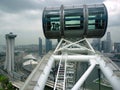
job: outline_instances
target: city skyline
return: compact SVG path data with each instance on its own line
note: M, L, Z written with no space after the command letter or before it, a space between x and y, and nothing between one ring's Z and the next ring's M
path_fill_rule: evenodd
M114 0L91 0L87 1L81 0L70 0L72 1L66 0L51 0L53 1L47 0L23 0L19 1L13 0L10 1L6 0L4 1L0 0L0 16L1 14L0 21L1 21L0 24L1 28L0 29L0 45L5 45L5 34L6 34L10 32L14 32L12 33L19 35L17 36L15 44L17 45L36 44L40 43L38 41L39 36L40 37L43 39L45 39L43 34L42 27L42 12L44 8L45 7L56 6L60 6L61 4L66 5L74 5L85 4L100 3L104 2L107 7L108 13L108 19L109 17L108 23L108 27L107 31L110 31L111 33L111 37L113 41L118 42L119 42L119 37L120 30L119 32L120 24L119 18L120 12L119 13L120 4L119 6L120 1L118 0L112 1ZM105 35L104 37L106 37Z

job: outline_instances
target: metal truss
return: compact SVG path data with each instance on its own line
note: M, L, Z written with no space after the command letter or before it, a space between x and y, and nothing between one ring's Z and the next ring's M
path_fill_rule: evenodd
M108 80L114 90L119 90L120 88L120 69L109 59L105 57L101 54L96 52L92 47L89 42L88 42L86 38L80 40L73 42L75 41L70 41L65 39L61 39L61 40L58 44L56 48L49 58L45 65L45 66L39 76L36 80L36 84L33 86L34 88L30 90L44 90L44 88L48 79L49 74L53 64L55 61L59 62L58 66L58 70L57 71L55 83L53 89L56 90L81 90L83 84L94 68L98 68L98 66ZM79 79L76 83L76 78L75 76L77 72L76 69L77 68L76 66L77 62L87 62L89 63L89 67L88 68L84 73ZM30 79L25 83L25 87L29 86L28 85L28 83L32 77L32 75L28 78ZM40 68L40 67L36 69L32 72L32 74ZM20 89L23 90L28 90L26 89Z

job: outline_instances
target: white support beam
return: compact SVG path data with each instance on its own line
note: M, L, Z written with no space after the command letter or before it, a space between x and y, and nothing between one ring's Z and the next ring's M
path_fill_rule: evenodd
M93 59L93 63L91 59L92 64L91 62L91 65L82 76L73 87L71 90L79 90L83 84L84 82L92 71L96 65L96 62L95 64Z
M40 77L38 79L36 86L35 85L34 90L44 90L45 85L47 81L50 71L53 65L54 60L53 57L51 57L48 62L47 65L46 65L44 70Z
M63 39L61 39L56 48L54 51L54 55L62 43Z
M96 55L67 55L67 61L76 61L87 62L91 59L97 58L94 56ZM61 59L62 57L64 61L66 58L65 56L59 55L53 55L53 58L57 61Z
M120 90L120 77L115 74L114 71L115 70L117 70L117 68L112 64L112 61L108 60L105 59L105 58L98 56L97 55L96 60L99 64L101 70L112 86L113 89L116 90ZM118 72L120 72L119 69ZM116 69L115 69L115 68L116 68Z
M62 57L59 62L59 64L57 72L56 78L54 86L54 90L58 89L57 88L57 85L59 73L61 64Z
M90 49L95 53L95 51L91 45L85 37L85 40L87 43Z
M65 53L66 58L65 61L64 65L65 63L64 70L64 79L63 86L63 90L67 89L66 88L66 72L67 60L67 53Z
M79 47L77 49L79 48L79 49L86 50L86 51L95 53L94 49L92 47L88 41L86 40L88 39L82 39L78 41L74 42L73 42L63 39L62 38L58 45L54 52L54 53L64 50L69 48L69 49L72 49L70 48L68 47L73 46ZM84 41L85 41L87 46L88 47L85 47L79 44ZM62 41L68 42L69 43L65 45L60 47L60 46L62 43ZM72 48L73 49L74 49L76 48ZM82 50L78 50L80 51Z

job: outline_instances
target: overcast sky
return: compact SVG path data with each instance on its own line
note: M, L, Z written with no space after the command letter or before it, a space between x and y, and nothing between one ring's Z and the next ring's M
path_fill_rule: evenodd
M108 22L108 27L107 31L109 31L111 32L111 36L113 41L120 42L120 6L120 0L0 0L0 45L3 44L5 44L5 34L10 33L8 32L13 32L13 33L18 35L16 38L16 43L17 45L28 44L38 44L38 37L40 37L44 38L44 36L42 30L42 22L41 18L42 16L42 12L44 8L44 7L51 6L60 6L61 4L68 5L88 4L96 3L100 3L104 2L107 7L108 11L109 18Z

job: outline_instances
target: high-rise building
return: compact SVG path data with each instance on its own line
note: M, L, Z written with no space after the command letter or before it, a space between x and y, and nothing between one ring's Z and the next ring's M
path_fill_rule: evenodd
M52 50L52 41L48 39L46 39L46 53L50 52L48 51L51 50Z
M102 52L107 53L107 41L105 40L101 42L101 50Z
M120 53L120 43L114 43L114 50L116 53Z
M106 49L108 53L111 52L112 52L112 42L110 32L107 32L107 36L106 39L107 45Z
M6 34L5 38L6 36L6 58L4 68L9 74L12 74L12 71L14 71L14 44L16 35L12 34L14 33L8 33L10 34Z
M39 36L39 56L43 55L42 54L42 40Z
M92 45L95 50L101 51L101 42L100 38L96 38L94 39L93 40Z

